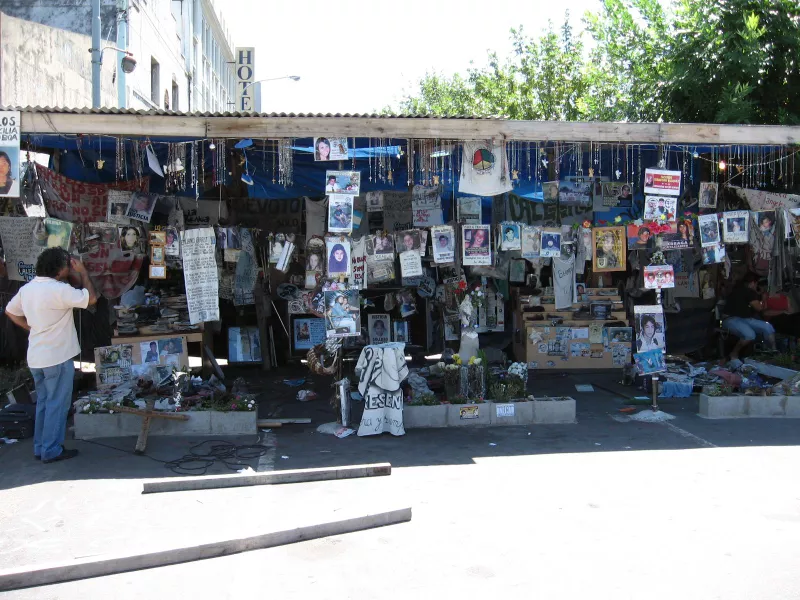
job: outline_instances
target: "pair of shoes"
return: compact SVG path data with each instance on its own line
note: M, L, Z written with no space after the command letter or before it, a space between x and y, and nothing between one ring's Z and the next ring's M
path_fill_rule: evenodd
M73 458L79 454L78 449L67 449L62 447L62 453L54 458L47 460L42 460L42 464L47 464Z
M41 460L41 456L39 455L34 455L35 460ZM62 451L62 453L65 449L63 445L61 447Z

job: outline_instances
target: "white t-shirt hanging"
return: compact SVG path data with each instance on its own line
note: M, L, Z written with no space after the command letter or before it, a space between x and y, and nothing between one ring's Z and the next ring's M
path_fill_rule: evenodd
M573 302L573 298L575 278L575 256L570 256L567 260L557 256L552 258L553 268L553 277L555 292L555 302L556 310L561 310L572 307Z
M323 237L326 232L327 204L327 199L315 200L305 197L306 223L306 239L310 239L314 236L318 236Z
M352 288L358 289L362 289L366 288L366 256L365 252L366 246L366 237L352 240L351 261L351 273L349 278L349 282Z
M513 190L504 145L488 144L484 142L463 142L463 149L462 163L458 189L459 193L473 194L479 196L495 196Z

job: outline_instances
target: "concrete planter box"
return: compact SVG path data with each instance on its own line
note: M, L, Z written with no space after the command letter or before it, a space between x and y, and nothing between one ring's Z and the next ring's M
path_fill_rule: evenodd
M710 396L701 393L699 405L699 416L711 419L738 418L800 418L800 396L785 396L781 395L765 396Z
M235 412L191 411L186 413L190 417L188 421L178 421L156 418L151 420L149 435L170 435L174 436L189 435L207 435L205 436L255 434L257 430L256 423L256 412ZM79 439L110 437L138 436L142 426L142 418L136 415L121 413L100 413L90 414L76 413L74 417L74 438Z
M419 405L410 405L406 404L403 409L403 422L405 428L441 428L447 426L447 405L435 405L431 406Z
M576 401L570 398L566 400L528 400L511 403L499 403L488 402L477 404L425 406L404 406L404 427L409 429L414 428L430 428L453 427L523 425L542 424L564 424L575 423ZM473 409L477 406L477 418L462 418L461 409ZM512 411L508 407L513 407L513 415L507 414ZM798 405L798 416L800 416L800 405Z

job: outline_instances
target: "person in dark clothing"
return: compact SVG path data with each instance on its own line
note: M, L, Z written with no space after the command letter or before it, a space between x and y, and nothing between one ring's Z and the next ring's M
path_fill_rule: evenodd
M748 273L741 281L737 283L726 300L724 310L725 317L722 322L722 328L728 330L739 338L731 353L731 360L738 359L740 351L755 340L758 334L762 335L772 351L775 351L775 330L771 324L761 318L764 308L760 295L757 290L759 276L754 273Z

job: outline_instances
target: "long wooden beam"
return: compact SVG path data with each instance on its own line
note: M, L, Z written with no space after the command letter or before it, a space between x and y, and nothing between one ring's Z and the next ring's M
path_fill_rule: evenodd
M790 145L800 143L800 127L702 124L525 121L479 119L334 117L211 117L199 115L95 114L25 111L22 115L22 134L72 134L207 138L300 138L320 136L331 136L470 140L493 139L500 140L628 143L710 145Z

